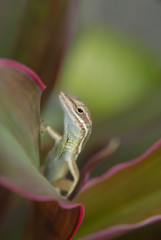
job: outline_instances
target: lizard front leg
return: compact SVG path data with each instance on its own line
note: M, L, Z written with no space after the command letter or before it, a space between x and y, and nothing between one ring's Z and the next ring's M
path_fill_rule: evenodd
M59 141L60 140L62 136L55 130L50 126L49 125L45 126L42 124L41 123L40 130L41 128L41 132L47 132L55 141Z

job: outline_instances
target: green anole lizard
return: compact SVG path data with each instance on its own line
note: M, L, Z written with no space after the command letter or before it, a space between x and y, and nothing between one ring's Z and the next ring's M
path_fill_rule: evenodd
M91 133L92 126L92 122L91 118L90 113L86 105L78 98L74 96L69 95L61 91L59 95L60 104L63 110L64 114L64 132L63 136L62 136L52 128L49 126L42 126L42 131L47 131L50 136L55 140L55 143L48 155L42 170L43 173L46 177L59 191L63 191L67 192L66 197L70 195L76 186L78 182L79 178L79 172L76 161L80 152L81 152ZM66 175L69 170L73 178L73 181L66 178Z

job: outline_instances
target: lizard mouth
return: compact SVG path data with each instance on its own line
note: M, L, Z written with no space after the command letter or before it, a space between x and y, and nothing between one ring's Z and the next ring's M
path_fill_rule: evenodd
M70 98L72 97L66 93L61 91L59 95L59 98L60 104L63 110L64 110L68 109L71 104Z
M62 91L59 93L59 98L64 100L66 97L66 93Z
M59 95L59 97L60 103L64 105L65 102L66 104L66 102L69 97L67 93L66 95L66 93L61 91Z
M66 102L67 101L71 101L71 98L74 97L62 91L59 93L59 97L61 101Z

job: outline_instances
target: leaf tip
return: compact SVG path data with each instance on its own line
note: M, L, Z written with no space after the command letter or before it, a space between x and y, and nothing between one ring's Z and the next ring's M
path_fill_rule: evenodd
M10 59L0 58L0 65L5 65L16 68L20 70L25 72L28 75L33 78L36 82L41 88L43 91L46 87L39 77L35 72L25 65L14 60Z

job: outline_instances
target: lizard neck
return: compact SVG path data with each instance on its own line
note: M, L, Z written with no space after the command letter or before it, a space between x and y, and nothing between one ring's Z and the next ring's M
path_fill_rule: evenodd
M73 120L69 119L69 117L65 115L64 116L64 132L68 132L73 136L80 138L84 136L82 136L81 128L76 122L73 118Z
M69 116L64 116L64 127L63 142L66 148L68 148L69 146L70 151L75 152L76 156L77 155L81 152L84 140L84 131L82 131L82 128L78 125L77 125L75 121L70 121L72 120L67 117Z

